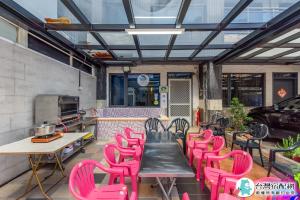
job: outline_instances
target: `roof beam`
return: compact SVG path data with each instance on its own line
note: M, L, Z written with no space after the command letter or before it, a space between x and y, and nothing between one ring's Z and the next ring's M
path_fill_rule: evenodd
M83 14L74 2L73 0L61 0L61 1L69 10L79 21L82 24L86 27L89 27L90 25L90 23L86 16ZM109 49L107 44L103 38L102 38L100 34L95 32L91 32L91 35L103 46L106 51L110 53L113 58L114 58L118 57Z
M48 31L77 31L104 32L106 31L111 32L115 32L124 31L130 28L129 24L90 24L86 25L82 24L44 24ZM227 25L223 30L233 31L238 30L263 30L267 28L266 23L232 23ZM208 24L183 24L180 26L186 30L184 31L215 31L220 30L220 26L216 23L210 23ZM135 24L135 28L140 29L158 29L156 28L165 29L176 28L176 24Z
M166 50L170 47L167 45L141 45L140 48L140 50ZM136 46L134 45L110 45L107 47L111 50L136 50ZM76 48L79 49L99 50L105 50L105 48L103 46L99 45L75 45ZM216 44L214 45L209 45L204 49L230 49L234 48L234 45L228 44ZM200 47L197 45L174 45L172 49L175 50L194 50L198 47Z
M190 57L190 59L192 59L204 48L222 31L239 15L253 0L240 0L235 6L225 17L220 23L220 28L218 31L214 31L209 34L207 38L203 41L201 45L199 45L198 49L194 51Z
M135 21L133 12L131 4L131 1L129 0L122 0L123 4L126 14L129 24L129 28L135 28ZM142 59L142 56L140 48L140 44L139 39L137 35L133 35L132 37L133 37L136 48L139 58L140 59Z
M182 0L182 1L178 15L176 19L176 28L181 28L181 26L187 11L191 2L191 0ZM167 51L166 50L165 59L167 60L169 56L174 44L177 37L177 35L175 34L173 34L170 39Z
M232 51L228 52L223 53L225 54L220 55L216 62L218 63L222 63L240 55L268 41L269 41L282 32L283 32L290 28L299 24L300 20L300 2L298 2L280 14L278 15L267 23L267 29L263 30L258 30L250 34L241 40Z

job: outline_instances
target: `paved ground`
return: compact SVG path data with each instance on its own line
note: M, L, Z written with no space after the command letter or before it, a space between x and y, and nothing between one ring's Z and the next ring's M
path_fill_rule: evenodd
M199 185L194 178L182 178L177 180L176 186L172 194L172 200L178 200L184 192L188 192L192 200L205 200L209 199L209 190L205 188L204 192L199 189ZM97 160L104 163L102 153L103 146L103 142L96 141L86 147L86 153L79 153L70 158L65 164L66 170L66 174L68 175L73 166L77 163L84 159L92 159ZM26 182L30 175L29 171L26 173L0 188L0 200L10 200L15 199L24 191ZM149 179L143 179L139 187L139 199L146 200L151 200L162 199L162 195L159 188L157 187L152 188L151 185L155 183L155 180L147 178ZM68 188L68 176L56 186L50 190L49 195L55 200L63 200L72 199L72 197L69 193ZM266 176L266 170L257 164L255 164L251 172L248 177L254 180L258 178ZM104 173L100 172L96 172L95 176L96 180L99 185L107 183L108 177ZM22 199L37 200L43 199L38 189L36 188L30 193L31 194ZM231 162L229 160L220 166L225 169L230 169ZM45 184L46 188L49 187L49 183L55 182L56 178L52 177ZM47 174L49 171L49 169L42 169L38 172L43 175ZM130 179L125 180L130 189ZM227 148L222 153L228 152ZM259 160L258 159L255 155L255 160ZM261 199L259 198L250 198L253 199Z

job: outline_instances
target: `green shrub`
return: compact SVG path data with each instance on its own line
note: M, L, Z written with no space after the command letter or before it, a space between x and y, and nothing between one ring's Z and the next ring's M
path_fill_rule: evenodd
M231 123L234 129L238 131L242 131L246 130L246 124L251 121L252 121L252 118L250 117L248 117L243 104L239 102L239 99L235 97L233 98L232 98L229 111L231 115L230 117L231 121Z

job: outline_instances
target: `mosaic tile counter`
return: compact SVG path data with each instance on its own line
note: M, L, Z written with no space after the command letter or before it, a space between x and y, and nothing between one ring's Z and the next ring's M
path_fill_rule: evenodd
M102 109L98 109L97 112L98 120L97 118L98 128L98 139L103 140L110 140L114 137L116 133L123 133L123 127L129 127L137 131L145 131L144 124L146 120L150 117L156 117L163 121L164 126L167 126L169 122L169 118L165 116L164 110L159 108L106 108Z

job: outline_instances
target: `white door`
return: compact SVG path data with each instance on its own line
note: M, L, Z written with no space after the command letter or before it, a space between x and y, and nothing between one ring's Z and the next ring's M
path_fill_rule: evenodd
M168 113L171 120L178 117L183 118L185 118L191 125L192 119L192 102L191 83L191 79L169 79L168 83L169 87L169 96L168 101L169 99L168 108Z

